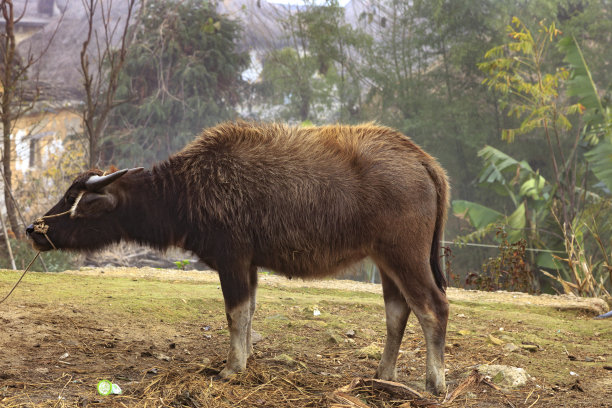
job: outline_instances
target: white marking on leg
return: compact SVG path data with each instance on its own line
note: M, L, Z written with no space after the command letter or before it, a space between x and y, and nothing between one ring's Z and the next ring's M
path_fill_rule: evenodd
M252 331L252 321L253 317L256 307L256 291L257 290L253 289L250 299L249 306L249 319L247 331L247 341L246 343L248 356L253 354Z
M250 302L248 299L227 312L228 320L228 324L230 332L230 348L227 360L226 366L219 374L223 379L235 373L242 371L246 368L246 362L248 357L247 336L250 337L251 334L247 335L250 324Z
M392 300L385 302L385 306L387 333L387 337L383 353L376 374L376 378L393 381L396 380L396 364L399 350L403 336L409 312L408 306L403 299Z
M439 301L437 308L439 315L431 310L414 310L420 322L424 335L427 349L426 368L426 390L436 395L442 395L446 390L444 366L444 353L446 326L448 314L448 304L442 295L438 295L442 297Z

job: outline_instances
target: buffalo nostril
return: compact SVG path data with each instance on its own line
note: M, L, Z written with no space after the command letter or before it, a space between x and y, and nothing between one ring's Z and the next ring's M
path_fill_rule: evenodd
M32 224L30 225L26 228L26 234L29 235L33 233L34 232L34 228Z

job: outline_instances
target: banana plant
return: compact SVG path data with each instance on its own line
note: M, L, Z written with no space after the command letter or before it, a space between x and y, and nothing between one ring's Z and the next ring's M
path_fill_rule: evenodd
M571 74L567 82L568 94L578 98L583 114L583 120L585 124L583 132L583 138L591 148L584 154L594 175L605 187L605 191L608 195L612 190L612 113L611 108L603 103L581 49L576 40L573 36L567 36L559 41L559 48L565 55L565 61L570 65Z
M552 195L552 185L538 172L533 170L526 161L520 161L491 146L486 146L477 153L483 160L483 168L479 175L478 182L502 196L509 197L514 207L508 215L478 203L462 200L453 200L452 209L454 215L469 222L476 229L472 233L458 238L459 241L466 242L479 241L501 224L507 227L508 241L515 242L522 238L526 239L529 245L541 246L538 227L549 214L547 209ZM553 266L551 255L544 254L533 260L541 266Z

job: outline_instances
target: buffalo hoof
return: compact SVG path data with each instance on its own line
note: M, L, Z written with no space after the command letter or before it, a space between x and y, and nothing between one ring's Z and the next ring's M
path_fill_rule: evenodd
M376 379L384 380L389 381L397 381L397 374L395 366L391 369L384 369L379 366L374 377Z
M426 391L436 396L441 396L446 394L447 390L445 383L437 384L428 384L430 383L426 384Z
M230 378L243 371L245 370L243 369L236 369L228 367L225 367L217 376L221 379L225 380L229 380Z

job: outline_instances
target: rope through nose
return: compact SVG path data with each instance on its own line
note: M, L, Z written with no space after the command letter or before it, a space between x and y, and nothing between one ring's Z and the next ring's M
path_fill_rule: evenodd
M86 191L81 191L75 200L74 204L72 205L70 209L61 213L43 216L36 219L33 224L34 231L43 235L53 248L53 249L57 250L57 248L48 236L47 233L49 229L49 225L46 224L44 220L48 218L53 218L69 214L71 218L74 218L76 213L76 209L85 192Z
M57 249L53 243L50 239L47 234L49 227L44 221L47 218L51 218L58 217L63 215L70 214L72 219L75 215L75 212L78 204L86 191L81 191L77 197L74 203L70 209L61 213L39 217L34 221L33 226L34 232L36 232L44 235L47 240L56 251ZM20 277L13 287L9 292L0 302L1 304L11 295L35 261L40 255L40 251L38 251L35 256L32 260L28 265Z

